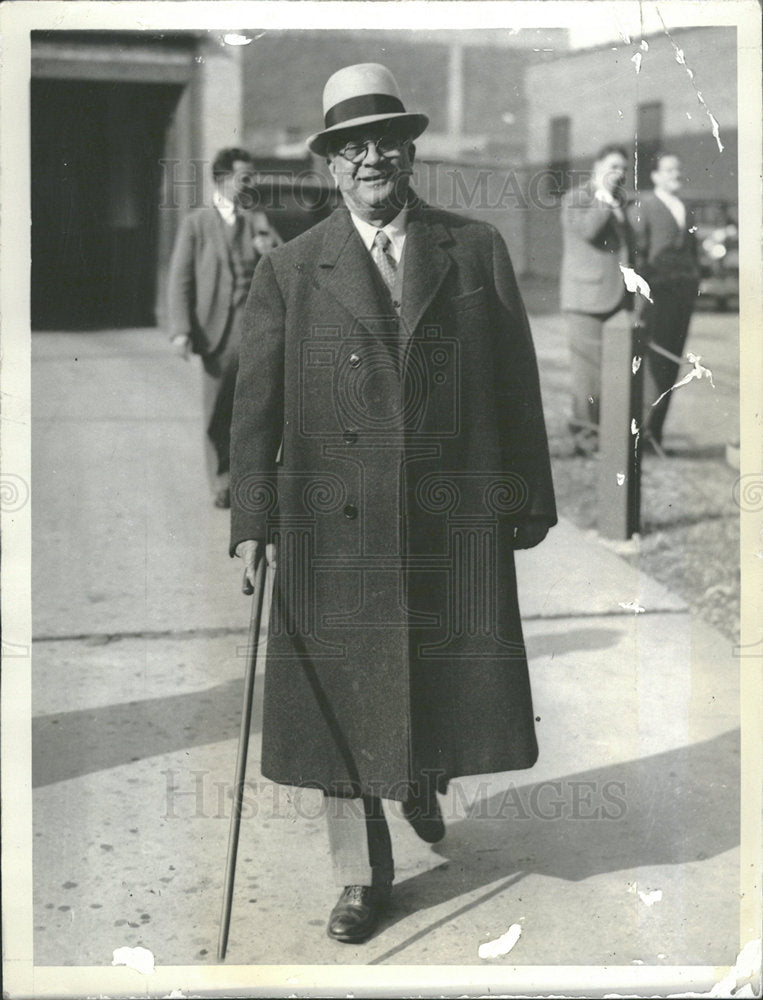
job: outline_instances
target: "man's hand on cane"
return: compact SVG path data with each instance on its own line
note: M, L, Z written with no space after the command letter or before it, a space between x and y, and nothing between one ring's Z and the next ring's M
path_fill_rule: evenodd
M244 575L242 585L242 592L247 595L253 594L256 568L264 548L264 552L268 565L273 571L276 567L276 552L274 543L265 544L262 540L247 539L239 543L235 550L235 555L244 561Z

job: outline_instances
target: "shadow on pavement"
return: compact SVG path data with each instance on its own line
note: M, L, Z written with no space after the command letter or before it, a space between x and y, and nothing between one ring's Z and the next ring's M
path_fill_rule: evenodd
M238 738L244 677L199 691L56 714L38 716L32 719L32 757L33 787L39 787L192 747ZM255 683L255 699L260 703L263 674L258 674ZM251 732L259 731L259 719L255 712Z
M714 460L725 461L726 447L725 443L698 445L685 441L669 441L663 448L665 457L652 453L645 453L644 460L648 463L656 463L662 460L673 458L701 461Z
M372 962L383 963L444 922L481 904L532 873L575 882L609 872L661 865L678 865L704 860L734 848L739 842L739 730L733 730L709 740L644 758L533 784L512 787L474 803L469 818L447 823L446 838L433 849L443 857L443 864L396 885L391 910L384 926L388 927L416 911L442 904L486 886L488 892L416 933Z
M33 787L40 787L194 746L199 746L237 738L239 732L243 677L204 690L68 712L33 717ZM615 644L623 632L613 628L582 627L569 629L565 634L549 633L528 637L527 646L530 657L558 655L578 650L607 648ZM255 685L255 705L261 706L264 674L258 670ZM260 731L260 715L256 709L253 718L252 733Z
M576 651L605 649L614 646L624 637L625 630L616 628L602 627L581 627L567 629L564 633L558 632L544 633L525 637L526 650L530 660L541 657L562 655Z

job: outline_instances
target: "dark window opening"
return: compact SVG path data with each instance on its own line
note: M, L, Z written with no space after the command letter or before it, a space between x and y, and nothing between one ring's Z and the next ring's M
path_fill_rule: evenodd
M640 104L637 109L637 128L635 145L636 167L636 184L639 189L650 188L651 184L650 176L654 157L661 149L663 138L663 104L658 102Z
M549 125L549 183L548 194L553 197L561 197L570 186L570 148L571 120L569 115L551 118Z

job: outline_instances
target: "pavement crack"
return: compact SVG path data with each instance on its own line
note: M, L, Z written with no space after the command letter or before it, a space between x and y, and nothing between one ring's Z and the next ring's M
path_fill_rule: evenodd
M592 610L584 612L578 611L568 612L527 614L522 616L522 622L563 620L572 619L579 620L608 618L613 617L622 618L628 614L619 607L615 610L611 609ZM643 618L652 615L664 615L668 614L683 615L688 612L688 607L657 607L645 608Z
M186 629L147 630L123 631L110 633L75 633L32 636L32 643L67 642L82 642L89 645L105 645L115 642L132 639L145 639L149 640L168 639L216 638L234 635L245 635L248 629L244 626L239 627L223 626L221 627L206 627Z
M34 635L31 643L80 642L87 645L107 645L118 641L140 639L147 640L213 638L246 635L249 630L245 627L223 626L182 629L147 630L122 631L109 633L92 632L49 634ZM595 618L623 617L623 610L607 610L601 609L588 612L527 614L523 616L523 622L560 620L571 618L580 619ZM645 614L684 614L687 608L656 607L647 609Z

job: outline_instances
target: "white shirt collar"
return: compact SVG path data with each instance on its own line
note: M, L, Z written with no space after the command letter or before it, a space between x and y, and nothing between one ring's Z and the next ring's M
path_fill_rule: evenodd
M406 236L408 206L404 206L397 216L382 228L391 241L390 252L396 261L400 263ZM372 225L351 212L351 218L366 248L370 251L379 228Z
M215 189L212 196L213 205L218 211L225 222L229 225L235 225L236 212L235 204L229 199L224 196L219 190Z
M666 206L670 211L680 228L684 228L686 221L686 211L685 206L681 199L671 193L664 191L660 189L654 188L654 193Z

